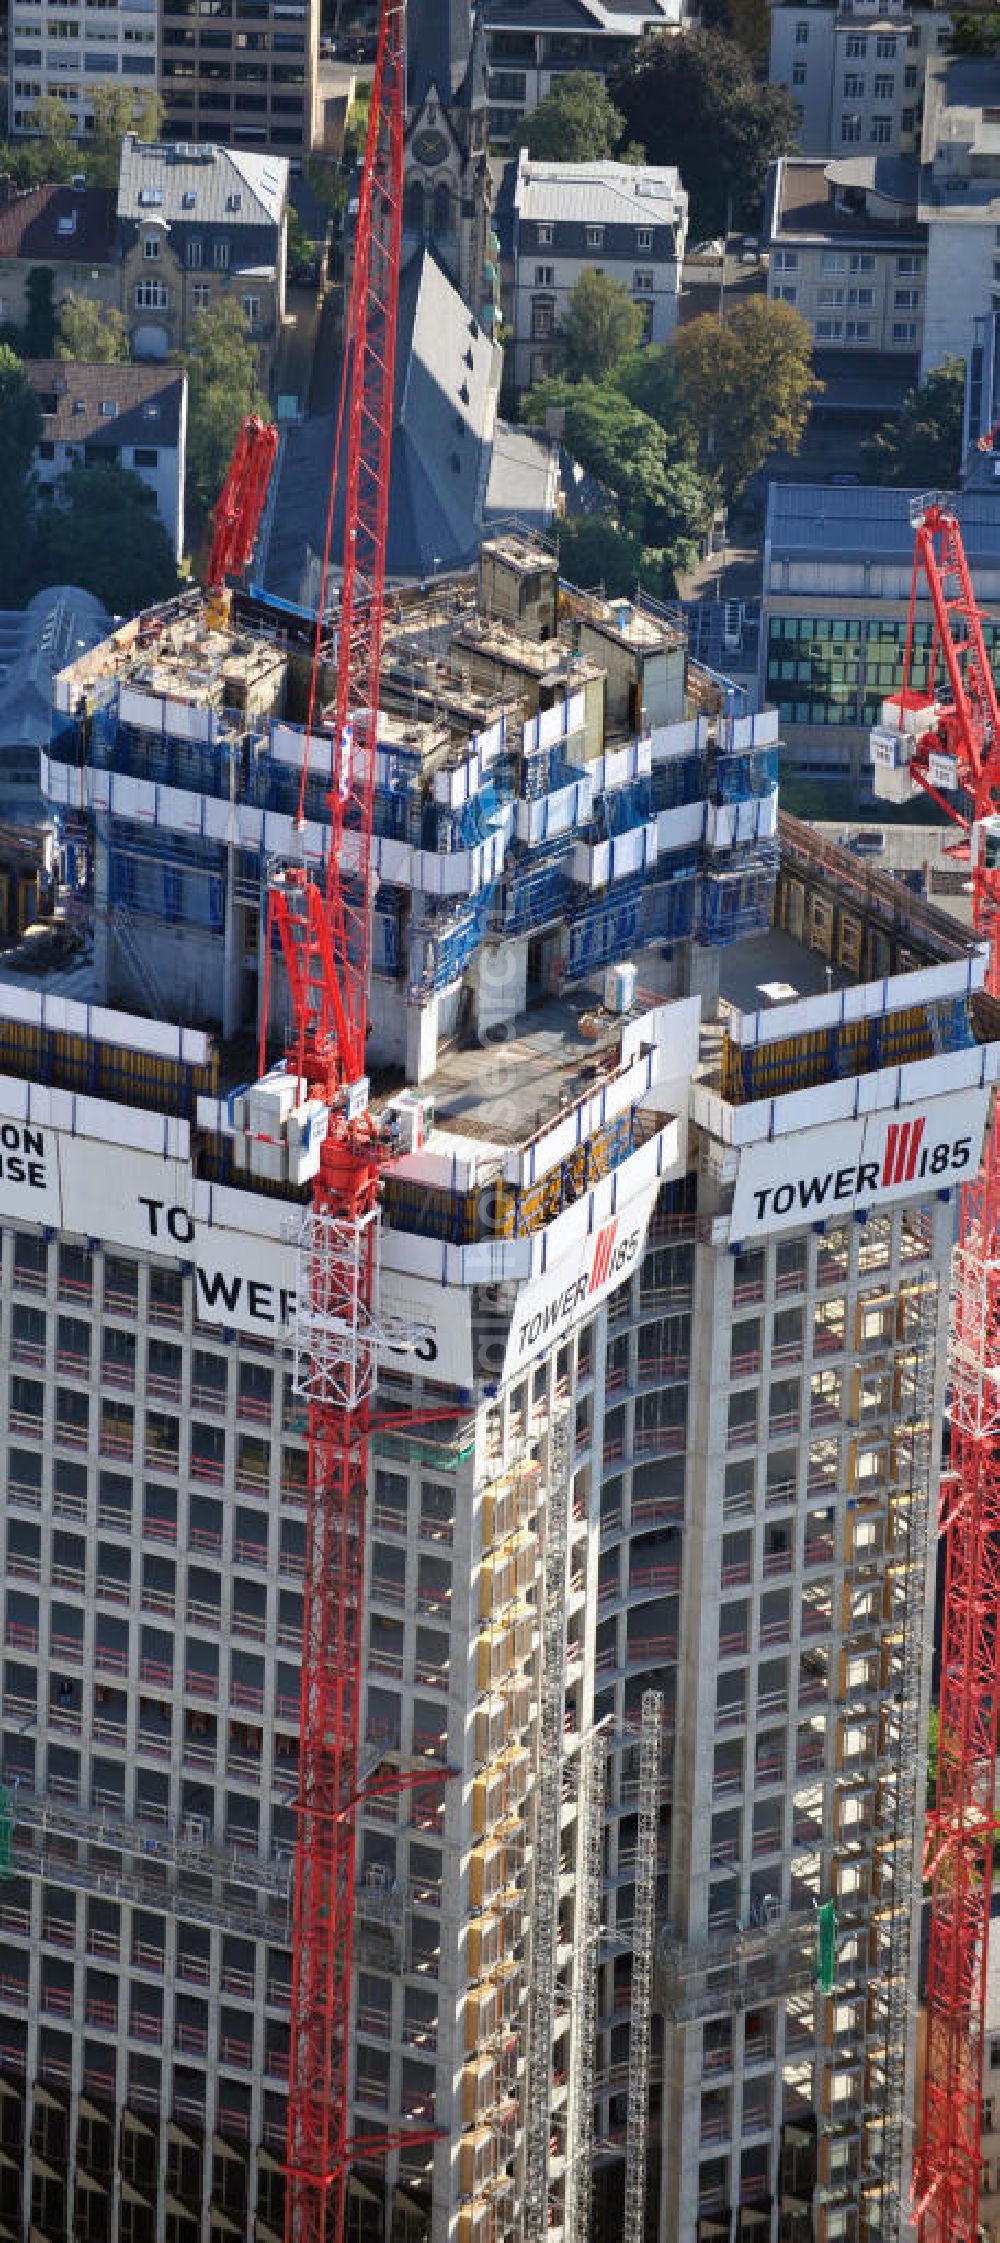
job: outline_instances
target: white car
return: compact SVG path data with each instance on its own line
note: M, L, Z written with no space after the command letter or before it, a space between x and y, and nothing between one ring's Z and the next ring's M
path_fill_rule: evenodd
M696 243L689 249L688 254L690 258L717 262L723 260L725 253L725 241L720 237L700 241Z

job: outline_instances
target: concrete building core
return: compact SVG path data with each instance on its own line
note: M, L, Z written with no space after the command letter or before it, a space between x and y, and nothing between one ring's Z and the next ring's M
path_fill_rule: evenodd
M370 1055L371 1101L383 1135L380 1362L363 1561L362 1769L421 1775L416 1787L362 1796L358 1819L349 2234L374 2243L499 2243L632 2237L643 2207L658 2238L890 2238L906 2228L934 1537L955 1190L976 1170L1000 1048L982 950L954 921L777 811L775 718L744 718L654 608L567 594L545 549L495 539L473 579L399 606L389 630L379 731ZM266 1075L255 1058L269 864L323 859L330 735L311 741L305 830L293 833L306 705L308 628L248 598L211 615L195 594L121 628L62 672L41 784L55 823L62 883L55 917L8 952L0 987L0 1106L5 1577L0 1906L0 2234L105 2243L274 2243L282 2228L307 1460L294 1368L300 1250L320 1132L283 1055L288 1005L275 967Z

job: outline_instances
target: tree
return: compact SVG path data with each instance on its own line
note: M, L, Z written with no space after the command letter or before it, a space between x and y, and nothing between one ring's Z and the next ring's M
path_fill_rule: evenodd
M643 549L640 541L619 527L610 514L565 519L557 525L560 571L570 582L586 590L602 587L610 596L632 596L643 573Z
M24 579L25 556L30 544L33 500L31 480L32 459L43 429L39 401L14 350L0 344L0 490L3 494L3 504L0 508L0 606L19 607L25 600Z
M540 161L583 162L613 158L623 137L624 119L599 78L588 72L570 72L558 77L550 93L521 121L516 134L517 143L527 149L530 156ZM629 151L625 160L641 159L641 150Z
M790 95L779 87L759 83L744 48L717 31L697 29L675 35L658 33L642 41L610 89L630 132L644 144L650 164L675 164L689 196L691 229L696 236L719 234L729 222L759 221L768 163L796 146L797 114Z
M67 104L59 96L47 95L42 97L28 114L27 125L34 138L31 161L34 183L67 181L79 165L79 154L73 138L74 121Z
M124 86L110 86L96 89L93 97L94 127L86 146L85 159L88 182L93 185L118 188L122 138L131 131L141 142L154 142L161 136L165 114L164 103L153 90L139 90Z
M758 74L765 71L770 49L770 14L767 0L700 0L699 20L702 27L721 31L742 47Z
M812 339L806 320L792 307L754 295L738 306L723 326L714 315L706 314L678 330L668 347L672 358L681 420L706 467L718 472L724 497L734 499L775 449L798 450L814 397L823 389L812 370Z
M942 43L946 51L954 55L991 58L1000 50L1000 12L994 9L983 14L959 13L952 18L951 28Z
M654 566L661 582L693 564L699 541L711 517L715 491L697 470L686 451L656 420L638 408L614 385L558 379L540 384L523 402L522 413L528 421L543 421L552 406L562 411L565 447L578 462L600 480L618 502L619 526L656 557Z
M69 291L62 302L58 314L55 349L57 357L82 363L108 363L127 360L130 356L127 323L122 313Z
M964 412L965 366L962 360L951 356L930 373L924 385L907 391L899 418L885 423L860 449L865 474L877 484L945 488L954 483L960 466Z
M137 476L115 465L76 466L62 478L52 501L39 512L32 569L36 586L53 582L72 582L95 594L112 614L130 614L171 594L177 587L177 571L168 535L155 510L153 495Z
M225 298L216 305L197 314L192 322L190 348L185 358L189 379L188 473L189 493L196 507L207 513L218 497L242 418L254 412L268 418L268 407L256 384L256 355L238 304Z
M572 379L601 381L637 349L643 331L643 314L622 283L594 269L585 269L570 292L559 332L564 369Z

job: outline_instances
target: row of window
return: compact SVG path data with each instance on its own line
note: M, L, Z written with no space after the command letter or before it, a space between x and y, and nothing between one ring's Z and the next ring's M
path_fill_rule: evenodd
M895 61L901 40L896 35L880 32L875 35L874 48L875 56L878 61ZM846 41L846 55L849 60L862 60L867 57L869 49L869 35L864 33L850 33ZM809 38L809 21L801 20L795 26L795 43L799 46L807 46ZM919 28L913 27L908 32L905 44L912 49L918 48L920 41Z
M587 224L586 229L586 246L588 250L592 249L599 250L604 247L605 229L602 224ZM535 228L536 246L540 248L553 246L554 228L552 223L538 222ZM635 236L635 246L638 251L649 251L652 247L652 231L648 228L637 228Z
M170 302L169 291L162 281L150 279L137 283L135 290L135 306L137 310L154 310L167 312ZM261 296L254 292L243 292L240 298L242 313L250 326L259 325L261 316ZM206 309L211 301L211 289L207 283L193 283L190 292L191 304L194 311Z

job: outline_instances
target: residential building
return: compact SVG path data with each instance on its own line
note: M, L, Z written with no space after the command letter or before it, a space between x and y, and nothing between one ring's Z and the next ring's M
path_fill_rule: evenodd
M188 0L158 0L160 56L159 90L165 105L165 135L180 142L211 142L255 150L270 149L299 162L313 145L318 56L319 0L228 0L229 13L192 11Z
M129 135L123 140L117 205L121 264L121 301L128 323L132 350L138 358L160 358L187 345L196 312L225 299L237 301L257 348L260 384L267 390L285 304L288 162L282 157L208 145L148 145Z
M868 156L830 161L785 156L769 167L765 227L769 255L767 285L769 299L793 305L808 321L817 350L829 355L843 353L890 354L915 375L922 336L928 246L927 227L916 218L917 166L908 159Z
M412 2243L579 2233L593 2182L601 2233L623 2233L624 2158L648 2112L647 2207L660 2241L708 2234L891 2232L907 2201L933 1563L954 1186L976 1162L999 1053L980 1002L986 956L955 924L776 813L776 718L743 719L651 606L561 596L554 556L513 534L487 543L479 572L391 620L379 728L370 1057L425 1098L423 1141L385 1090L380 1300L417 1352L383 1354L373 1424L361 1606L363 1763L402 1780L360 1796L349 2134L397 2142L351 2181L360 2224ZM28 943L1 980L5 1606L0 2219L54 2243L281 2235L290 2019L289 1915L298 1759L306 1457L288 1340L298 1262L288 1238L310 1188L281 1067L258 1086L230 1079L263 988L263 890L308 769L301 850L322 863L328 772L307 724L311 631L237 594L227 623L195 593L119 631L62 673L42 783L72 857L74 918L90 908L93 986L67 993ZM953 1167L884 1183L904 1097Z
M25 370L39 398L43 416L42 435L34 460L35 479L44 488L54 487L69 467L78 464L116 464L136 474L152 495L178 561L184 551L184 480L186 460L187 376L183 369L125 364L85 364L55 360L27 360Z
M569 71L584 71L605 80L611 77L631 55L640 39L651 32L679 30L684 14L683 0L648 0L645 6L611 4L611 0L508 0L485 0L483 19L489 72L490 141L494 146L507 143L523 117L551 91L559 76Z
M107 309L118 309L120 286L114 190L74 185L47 185L10 195L0 203L0 319L23 328L30 309L29 285L33 274L43 270L51 273L53 303L57 307L69 292L83 295Z
M632 166L614 163L539 163L520 150L514 198L513 380L519 392L555 369L559 345L558 330L573 288L585 270L595 269L622 283L642 312L644 341L667 342L677 320L687 223L687 197L675 167Z
M106 0L82 0L81 6L66 8L54 0L11 0L9 19L10 61L10 127L15 136L31 132L30 117L42 97L56 96L66 103L76 133L83 139L94 126L94 92L109 85L133 88L139 94L157 90L157 0L123 0L112 8Z
M970 358L975 317L1000 299L1000 62L941 56L927 66L918 215L927 228L928 248L921 372L924 376L950 355Z
M910 504L920 493L900 488L770 483L765 526L760 691L780 713L786 763L820 779L844 781L844 808L871 787L867 758L868 732L880 720L881 699L901 680L913 562ZM956 501L973 579L987 611L1000 599L996 490L968 489ZM917 630L917 651L930 643L930 606L921 601ZM984 626L988 647L1000 654L1000 629L989 621Z
M803 156L828 158L850 153L880 152L908 156L919 154L925 69L947 38L952 17L940 8L907 6L900 1L828 0L771 0L770 82L784 86L795 102L799 117L799 149Z

